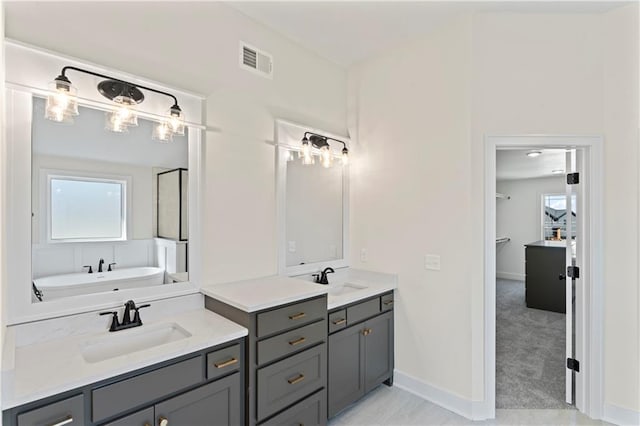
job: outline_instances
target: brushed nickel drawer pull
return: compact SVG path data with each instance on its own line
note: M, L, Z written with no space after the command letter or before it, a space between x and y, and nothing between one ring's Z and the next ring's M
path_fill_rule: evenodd
M289 384L293 385L299 383L304 380L305 376L303 374L299 374L297 377L293 378L287 380Z
M301 313L294 314L289 316L290 321L291 320L295 320L300 319L306 316L307 315L303 312L299 312Z
M301 337L299 338L288 342L290 346L295 346L299 344L303 343L307 340L306 339L305 337Z
M49 425L52 426L61 426L69 424L73 422L73 416L71 415L67 415L62 419L58 421L51 424Z
M224 368L231 365L238 363L238 359L234 357L232 357L232 358L226 361L218 363L214 363L214 367L220 369L220 368Z
M389 300L384 302L383 301L384 305L389 305L393 304L393 300Z
M340 325L345 323L346 321L346 319L342 318L337 320L332 321L333 324L336 325Z

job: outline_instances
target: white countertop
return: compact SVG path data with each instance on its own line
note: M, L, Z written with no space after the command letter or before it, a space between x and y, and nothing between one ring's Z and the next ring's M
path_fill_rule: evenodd
M249 333L247 329L214 313L202 308L144 322L143 326L111 333L104 329L102 331L71 335L20 346L16 345L15 337L7 336L5 344L5 362L2 373L2 410L7 409L116 376L128 372L243 337ZM190 333L190 337L102 361L91 363L84 360L81 349L87 340L139 330L163 323L175 323Z
M262 278L205 286L200 289L203 294L246 312L253 312L325 294L329 290L326 286L318 285L308 281L280 276L272 276Z

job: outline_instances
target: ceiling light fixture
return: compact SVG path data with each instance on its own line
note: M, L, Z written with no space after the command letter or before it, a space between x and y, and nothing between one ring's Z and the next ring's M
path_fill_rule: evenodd
M346 143L340 140L310 132L305 132L302 141L302 148L301 155L303 164L314 164L313 157L311 150L312 147L318 150L323 167L327 168L332 166L333 162L333 156L329 142L330 141L334 141L343 144L342 155L342 164L347 165L349 161L349 152Z
M77 90L66 76L67 71L71 70L106 79L97 84L98 91L104 96L116 104L114 110L107 112L105 126L108 130L121 133L127 132L129 127L138 125L138 118L134 107L145 99L142 89L172 98L173 104L169 110L165 119L158 123L154 129L152 138L166 142L171 140L174 134L181 135L185 134L184 114L178 104L177 98L172 94L72 66L65 66L58 77L50 84L51 93L48 95L45 114L45 118L56 122L73 123L73 117L78 116L78 105Z
M542 151L530 151L525 154L529 157L532 158L534 158L540 156L542 153Z

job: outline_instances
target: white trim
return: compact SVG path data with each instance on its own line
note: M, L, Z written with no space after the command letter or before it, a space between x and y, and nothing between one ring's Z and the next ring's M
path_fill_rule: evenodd
M631 426L635 426L640 425L640 411L637 411L621 407L611 404L605 404L604 406L602 419L607 422L618 425Z
M420 380L396 369L394 372L394 386L407 391L415 395L471 420L484 420L490 417L484 408L484 403L481 401L473 401Z
M335 162L333 167L343 167L343 191L342 203L343 207L342 224L343 229L342 248L343 258L287 267L286 260L287 249L286 232L286 181L288 156L293 146L285 140L285 133L300 133L300 140L305 131L316 133L344 141L349 148L351 142L348 138L318 129L289 122L278 118L275 123L276 159L276 194L278 241L278 273L281 275L294 276L307 274L321 270L327 267L340 268L349 266L349 202L350 198L349 189L349 166L342 166L339 162Z
M516 273L500 271L496 271L496 278L509 280L524 281L525 279L525 274Z
M586 211L589 216L585 223L586 256L584 260L591 272L580 279L585 289L582 316L576 323L577 343L576 352L581 362L580 380L576 380L577 391L576 405L578 409L592 418L598 419L602 417L603 397L603 266L603 246L602 242L603 222L603 207L601 202L603 193L603 161L602 148L603 140L601 136L514 135L516 136L501 135L503 136L485 136L484 143L485 147L484 164L485 209L484 256L485 261L484 288L484 353L473 356L484 356L483 376L484 380L484 407L490 418L495 417L495 325L496 303L495 299L496 259L495 239L496 231L496 208L495 204L496 182L496 150L497 146L522 148L533 147L556 148L574 147L584 149L586 156L586 164L589 171L586 182L588 186Z

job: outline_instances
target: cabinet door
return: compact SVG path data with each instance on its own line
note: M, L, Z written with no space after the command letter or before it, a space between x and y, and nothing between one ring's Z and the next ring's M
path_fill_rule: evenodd
M240 384L240 376L238 372L227 377L179 395L155 406L156 424L162 424L168 426L212 426L217 425L226 426L237 425L241 423ZM163 423L164 419L168 420Z
M328 365L329 369L328 380L328 416L332 417L344 408L364 395L365 376L364 369L364 325L360 324L340 331L329 336L329 360Z
M393 312L387 312L387 313L371 319L365 323L367 334L365 338L365 345L364 349L365 355L365 393L369 391L387 379L392 375L393 367Z
M153 425L154 414L153 407L149 407L149 408L139 411L125 417L106 424L103 426L149 426Z

